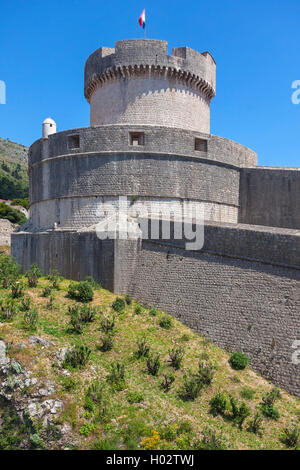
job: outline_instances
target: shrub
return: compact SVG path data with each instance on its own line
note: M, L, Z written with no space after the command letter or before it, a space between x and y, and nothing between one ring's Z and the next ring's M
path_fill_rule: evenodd
M250 410L243 401L241 405L239 405L236 399L232 396L230 396L230 402L232 414L232 418L234 422L238 425L241 430L245 420L249 415L250 417Z
M248 428L247 429L248 431L258 435L262 435L263 429L263 425L262 427L263 422L263 418L261 414L262 413L256 412L254 416L249 422Z
M177 430L177 434L179 435L184 434L190 434L193 430L193 429L192 425L190 421L181 421L179 425Z
M126 306L126 304L124 300L122 298L118 297L114 301L111 306L114 311L120 313L122 313L124 310Z
M220 392L218 392L210 401L210 413L214 416L220 415L224 415L225 412L227 408L227 398L225 394Z
M42 272L38 267L36 264L32 264L29 271L26 272L25 276L27 277L28 281L28 285L30 288L34 288L37 287L38 283L38 279L42 276Z
M54 297L52 296L50 296L49 301L46 306L47 309L52 310L54 305Z
M96 282L92 276L86 276L84 280L89 283L94 290L102 288L101 287L101 285L97 282Z
M150 310L149 313L151 316L157 316L158 312L158 310L154 308Z
M94 379L88 387L85 392L84 408L89 411L93 413L96 409L100 413L102 418L108 414L108 412L105 387L103 383L100 383L98 379Z
M51 283L53 289L59 289L59 285L63 278L60 274L58 270L52 270L50 274L47 277L48 279Z
M127 401L131 404L140 403L143 401L144 401L144 394L140 392L134 391L128 391L126 395L126 397Z
M169 354L170 358L169 363L175 370L179 370L181 366L183 360L184 354L184 350L182 347L174 346L172 350L169 351Z
M106 334L114 334L115 332L115 318L114 316L112 317L104 317L101 321L100 325L100 329Z
M83 345L76 345L71 349L67 351L64 362L63 363L63 367L82 368L86 365L89 359L91 354L91 351L87 346Z
M0 203L0 218L3 219L8 219L11 223L20 225L24 224L27 220L24 214L18 210L14 209L6 204L4 203Z
M174 427L175 426L168 425L160 429L159 433L163 439L164 439L169 442L175 440L177 435L176 430Z
M201 383L197 380L197 376L192 373L190 371L188 375L184 375L183 380L183 384L180 390L179 391L179 396L182 400L187 401L191 401L196 399L199 395L201 391L202 387Z
M97 312L97 308L90 305L82 305L80 309L80 317L82 322L85 323L92 323L95 319Z
M94 294L93 289L90 284L91 283L84 281L78 282L80 283L71 282L69 286L68 293L69 297L75 300L85 303L92 301L93 299Z
M276 402L275 401L279 399L281 395L280 392L280 390L278 388L274 387L271 391L265 394L262 399L262 402L267 405L272 405Z
M167 330L169 330L171 329L173 325L173 321L171 317L167 315L163 315L160 319L159 324L161 327Z
M49 287L45 287L42 292L42 296L46 298L51 296L51 291L52 293L51 287L47 286Z
M145 337L144 337L137 339L137 347L138 345L137 353L136 353L138 358L144 357L148 357L150 351L150 347Z
M136 305L134 311L135 315L140 315L142 312L142 307L140 305Z
M127 305L131 305L132 303L132 296L130 294L126 294L125 297L125 301Z
M17 313L17 306L14 300L12 299L8 299L10 300L2 301L0 304L0 316L2 321L11 321L13 318Z
M211 383L214 377L215 373L215 366L209 362L205 362L199 361L198 370L197 374L196 375L197 379L201 385L202 386L209 386Z
M2 285L2 287L6 289L21 276L21 266L15 263L15 262L10 256L6 254L2 254L0 257L0 281Z
M277 408L272 404L269 405L265 404L261 404L261 410L264 416L265 416L276 421L278 421L280 414Z
M147 359L147 368L150 375L157 376L161 365L160 356L159 354L150 354Z
M90 423L86 423L82 425L79 431L80 434L85 436L88 437L91 433L95 431L95 425L94 425Z
M214 429L205 429L203 432L203 436L201 440L197 441L193 444L193 448L196 450L202 450L215 451L226 450L227 448L225 440L221 437L219 437Z
M232 354L229 360L229 362L231 366L234 370L241 370L245 369L248 364L248 359L246 355L242 353L238 352Z
M244 387L240 392L241 397L247 399L252 400L254 397L256 392L255 391L255 390L250 387Z
M101 339L101 343L98 348L99 350L103 352L107 352L111 350L113 347L113 335L108 333L109 334L105 334Z
M297 447L300 437L300 430L298 426L294 424L291 424L283 430L281 438L282 442L288 447L293 448Z
M32 330L36 329L37 324L38 320L38 314L37 309L32 309L27 312L24 313L24 322L28 328Z
M125 369L124 365L118 362L114 362L116 363L111 364L110 370L110 374L107 376L107 380L115 390L120 391L124 389L125 385Z
M280 398L280 391L278 388L274 387L271 391L265 394L262 398L261 408L263 415L269 418L273 419L277 421L279 419L280 415L280 414L278 410L274 405L276 400Z
M19 281L13 281L11 285L11 295L13 299L20 298L24 296L24 291L25 287L23 283Z
M160 384L160 387L166 392L168 392L171 388L175 380L175 376L171 374L163 374L163 378Z
M81 334L83 330L83 326L81 318L79 311L74 309L71 314L71 316L70 323L73 331L78 334Z
M77 384L76 380L72 377L62 377L62 389L66 392L72 392L77 388Z
M30 310L31 304L31 298L27 296L21 299L20 310L23 312Z

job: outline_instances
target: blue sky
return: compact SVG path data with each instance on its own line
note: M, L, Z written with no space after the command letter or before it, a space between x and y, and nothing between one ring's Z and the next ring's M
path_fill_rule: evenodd
M300 166L300 105L292 104L292 83L300 78L300 0L217 0L204 2L197 0L152 1L60 0L43 1L39 0L0 0L1 14L0 39L0 80L5 81L7 89L7 105L0 105L0 136L28 145L41 136L41 124L44 118L50 116L56 120L59 130L89 125L89 107L83 96L83 67L88 55L102 45L113 47L116 40L143 37L143 32L138 23L138 17L145 6L147 17L147 37L168 40L170 52L173 47L188 46L199 51L210 50L217 63L217 96L212 102L211 133L238 141L258 152L260 165L284 166Z

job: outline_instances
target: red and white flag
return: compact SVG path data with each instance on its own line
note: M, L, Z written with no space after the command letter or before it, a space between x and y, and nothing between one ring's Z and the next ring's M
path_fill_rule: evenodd
M144 9L138 21L139 21L139 24L144 30L146 26L146 20L145 9Z

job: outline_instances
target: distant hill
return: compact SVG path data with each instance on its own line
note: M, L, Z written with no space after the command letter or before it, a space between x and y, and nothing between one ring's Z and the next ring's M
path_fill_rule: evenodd
M28 197L29 190L27 169L28 155L28 147L0 138L0 199L6 199L23 198Z

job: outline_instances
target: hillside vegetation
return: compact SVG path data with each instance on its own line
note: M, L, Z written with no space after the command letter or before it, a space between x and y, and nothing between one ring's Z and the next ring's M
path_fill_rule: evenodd
M117 296L101 288L90 279L80 284L63 279L56 273L49 277L42 277L38 269L34 267L23 277L3 252L0 256L0 340L6 343L6 353L11 367L6 366L6 384L2 391L2 430L0 429L0 448L25 448L128 449L281 449L296 448L299 441L300 400L278 389L251 370L244 355L237 355L230 359L230 355L162 311L140 305L128 296ZM15 402L31 410L31 417L23 425L13 409ZM42 410L51 402L53 416L45 429L45 420L41 422ZM12 399L12 389L16 390L17 383L21 392ZM23 372L25 386L20 384ZM45 400L40 408L39 400Z
M28 187L27 160L28 162L28 148L19 144L0 138L0 199L5 199L24 198L28 197L29 188Z

